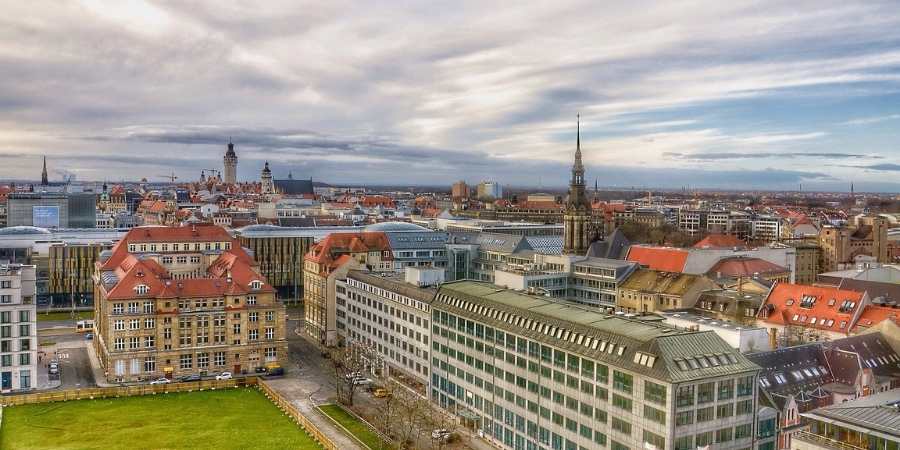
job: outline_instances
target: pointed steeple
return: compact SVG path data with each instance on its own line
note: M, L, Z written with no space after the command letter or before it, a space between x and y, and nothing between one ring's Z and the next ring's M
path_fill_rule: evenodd
M46 186L49 184L48 180L48 176L46 160L46 156L44 156L43 159L43 163L42 178L41 185Z

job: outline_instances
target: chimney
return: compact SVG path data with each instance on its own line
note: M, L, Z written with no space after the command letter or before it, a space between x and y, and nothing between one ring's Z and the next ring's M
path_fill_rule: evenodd
M772 327L771 329L770 327L770 350L773 350L777 348L777 336L778 332L776 327Z

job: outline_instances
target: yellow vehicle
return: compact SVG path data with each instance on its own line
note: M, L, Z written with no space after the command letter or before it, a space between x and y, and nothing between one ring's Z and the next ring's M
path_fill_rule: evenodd
M94 320L82 320L77 322L76 323L76 333L89 333L93 332L94 326Z
M389 396L391 393L384 389L376 389L373 394L374 397L379 398L383 398Z

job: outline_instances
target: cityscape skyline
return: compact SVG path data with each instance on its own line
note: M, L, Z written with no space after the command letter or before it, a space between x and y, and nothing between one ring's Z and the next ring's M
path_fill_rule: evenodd
M181 180L197 180L202 170L220 169L227 143L233 140L239 160L237 180L256 181L267 160L277 180L291 176L334 184L448 185L457 180L498 182L502 185L564 187L568 182L576 138L576 115L580 113L586 184L614 188L688 188L829 191L898 192L899 156L900 21L891 2L767 2L720 4L700 1L619 5L569 2L516 4L515 8L480 3L442 4L286 4L246 7L208 3L185 5L148 2L108 3L88 1L45 8L40 3L10 4L2 22L0 148L5 163L0 178L37 178L44 155L53 173L75 173L79 180L135 180L173 173Z

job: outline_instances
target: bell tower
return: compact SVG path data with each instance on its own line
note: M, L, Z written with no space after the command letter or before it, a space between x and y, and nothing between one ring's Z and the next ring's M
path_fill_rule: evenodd
M227 185L234 185L236 182L236 172L238 159L234 150L234 145L230 140L224 158L224 176L223 182Z
M572 177L567 195L564 202L564 231L563 254L585 255L591 243L591 221L592 207L586 189L580 144L580 115L578 115L577 141L572 170Z

